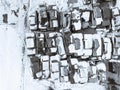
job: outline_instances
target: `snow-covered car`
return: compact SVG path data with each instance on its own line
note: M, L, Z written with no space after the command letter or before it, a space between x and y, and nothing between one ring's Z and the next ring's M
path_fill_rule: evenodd
M27 49L34 48L35 47L34 42L34 33L28 32L30 33L26 33L26 43Z
M56 43L58 50L59 55L61 55L61 58L66 58L66 53L64 44L63 39L61 36L58 36L56 39Z
M33 12L35 13L31 13L33 14L29 16L29 20L30 30L32 31L37 30L37 23L36 19L39 19L37 18L36 17L36 12Z
M51 56L50 59L50 64L51 72L55 73L53 72L59 72L59 67L60 63L59 62L60 58L59 55L54 55L56 56Z
M78 64L78 59L76 58L71 58L70 61L71 65L75 65Z
M44 37L45 39L44 33L36 33L36 37L35 44L37 54L41 54L45 52L45 44Z
M35 55L36 53L35 46L35 42L34 44L35 40L34 37L35 39L34 35L35 37L34 33L30 32L29 32L27 33L26 34L26 42L27 52L28 56Z
M61 82L68 82L68 77L69 69L68 71L69 67L68 69L68 64L67 60L64 60L60 61L60 78Z
M72 19L71 17L72 21L72 31L76 31L81 30L81 20L79 19L81 19L80 15L81 15L80 11L77 9L73 9L72 14Z
M47 8L43 5L44 6L40 6L39 19L39 29L44 30L46 30L48 26L48 17L46 9Z
M120 28L120 15L116 16L113 18L115 27L115 30L119 30Z
M53 32L48 34L46 42L47 42L47 49L49 54L56 54L58 49L57 47L56 40L56 32Z
M102 58L105 59L111 59L112 55L112 42L110 38L104 37L106 38L103 38L104 51L103 52Z
M87 83L88 81L88 73L89 63L84 61L82 61L78 63L78 68L80 72L80 83Z
M49 56L47 55L43 55L40 57L43 62L48 61L49 61Z
M94 7L93 12L94 17L96 22L96 25L100 25L102 23L103 19L102 18L101 9L98 7Z
M93 37L93 56L101 56L102 54L102 47L103 45L101 37L99 34L94 34Z
M34 38L28 38L27 37L26 42L27 49L34 48L35 47L34 42Z
M36 54L36 50L34 49L27 49L27 54L28 56L32 56Z
M51 20L50 23L50 27L53 28L57 28L58 26L58 20Z
M117 56L120 55L120 37L119 36L115 37L114 41L115 39L114 45L114 49L113 47L114 51L113 49L114 52L113 55Z
M85 5L87 5L91 3L91 0L82 0Z
M52 61L51 64L51 71L54 72L59 72L59 62L57 61Z
M51 79L54 80L59 80L59 72L52 72L51 75Z
M75 33L70 36L71 38L71 43L68 48L69 50L70 55L71 54L75 54L75 56L82 56L83 54L83 35L80 33Z
M37 73L38 73L41 74L39 73L41 69L40 66L41 64L39 62L39 58L35 56L34 56L30 58L32 71L33 75L33 76L36 80L38 75Z
M94 35L88 34L84 34L84 47L83 54L82 58L84 59L87 58L92 55L92 51L93 43L93 37L92 36Z
M112 8L112 15L115 16L119 15L120 13L118 8L116 7L114 8Z
M60 25L61 27L66 28L68 29L70 26L70 20L71 16L70 18L70 13L65 11L64 12L60 12Z

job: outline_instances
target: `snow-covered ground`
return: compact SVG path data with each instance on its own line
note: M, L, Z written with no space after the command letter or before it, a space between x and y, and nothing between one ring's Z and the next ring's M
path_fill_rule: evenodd
M20 90L21 86L21 84L22 76L21 78L22 72L22 50L21 46L22 48L21 40L20 40L16 30L9 26L5 25L1 25L0 28L0 90Z

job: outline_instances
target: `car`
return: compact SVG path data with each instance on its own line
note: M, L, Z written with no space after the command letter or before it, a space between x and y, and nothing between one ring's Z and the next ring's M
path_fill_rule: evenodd
M85 61L82 61L78 62L78 68L80 72L80 83L87 83L88 81L88 73L89 63Z
M93 45L93 35L91 34L84 34L84 38L85 46L84 45L85 49L92 49Z
M71 39L71 43L68 47L70 55L71 54L75 54L75 56L82 56L83 54L83 47L84 49L83 44L83 35L80 33L75 33L70 36Z
M78 64L78 59L76 58L71 58L70 61L71 65L75 65Z
M59 72L59 62L55 61L52 61L51 64L51 71L54 72Z
M35 36L34 38L34 33L30 32L28 33L26 33L26 45L27 49L34 48L35 47L34 40Z
M93 44L93 35L89 34L84 34L84 45L83 54L81 58L84 59L89 58L87 57L92 56L92 54L93 50L92 52Z
M103 46L104 44L104 49L102 57L104 59L111 59L112 55L112 42L110 38L105 37L104 39L103 37L103 44L104 42Z
M91 55L92 57L92 49L84 49L83 51L83 55L81 57L82 59L86 59L90 57Z
M39 19L39 29L47 29L48 23L48 17L46 9L47 11L47 7L44 5L40 5L39 17L38 15Z
M39 78L38 73L40 74L41 68L41 66L39 65L41 65L38 57L34 56L30 58L32 71L34 79L35 79Z
M51 78L52 80L56 80L59 81L59 72L52 72L51 74Z
M33 31L37 30L38 28L36 27L38 27L36 19L37 19L36 16L36 12L35 12L30 15L28 21L29 19L30 30Z
M30 32L29 32L27 33L26 34L26 41L27 53L28 56L31 56L36 54L35 43L34 44L35 40L35 38L34 40L35 36L34 33Z
M81 14L79 10L75 8L75 10L74 8L71 14L71 18L72 16L71 20L72 24L72 29L71 27L72 31L77 31L81 30L81 22L80 18L82 18L80 16Z
M60 63L60 65L64 67L64 66L68 66L68 64L67 60L61 60Z
M87 5L91 3L91 0L83 0L83 2L86 6Z
M96 25L101 25L101 24L103 21L101 10L99 7L94 7L93 9L93 13L96 23Z
M101 56L102 54L102 49L103 45L101 36L98 34L94 34L93 37L93 56Z
M68 77L69 69L68 65L69 65L67 62L67 60L61 60L60 63L60 78L61 82L68 82Z
M119 36L115 36L113 46L114 44L113 51L113 55L117 56L120 55L120 37Z
M56 39L56 43L58 50L58 52L61 57L62 58L66 58L66 53L64 44L62 36L58 36Z
M27 49L34 48L35 47L34 42L34 38L28 38L27 40L26 38L26 43Z
M115 16L120 15L120 13L118 7L114 7L116 8L112 8L112 15Z
M35 38L36 36L35 41L35 45L37 54L44 54L45 52L45 37L44 33L35 33Z
M116 31L120 29L120 14L119 16L115 16L113 19L114 21L115 29Z
M64 12L60 12L60 26L64 28L67 28L67 30L70 26L70 13L66 11L62 11Z
M43 55L40 57L42 61L43 62L49 61L49 56L47 55Z
M50 27L53 28L57 28L58 26L58 20L51 20L50 23Z
M60 56L58 55L54 55L56 56L50 56L50 68L51 72L55 73L53 72L59 72L59 68L60 62L59 64L60 58Z
M47 49L48 51L47 52L51 55L56 54L58 51L56 40L56 37L57 33L56 32L52 32L51 34L51 32L47 34L46 43L47 43L46 46L47 44Z

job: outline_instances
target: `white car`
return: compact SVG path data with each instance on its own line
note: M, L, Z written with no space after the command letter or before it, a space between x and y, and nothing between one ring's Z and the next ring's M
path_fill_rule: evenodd
M26 42L27 49L36 47L34 45L34 38L28 38L27 37Z
M36 50L34 49L27 49L27 54L28 56L35 55L36 54Z

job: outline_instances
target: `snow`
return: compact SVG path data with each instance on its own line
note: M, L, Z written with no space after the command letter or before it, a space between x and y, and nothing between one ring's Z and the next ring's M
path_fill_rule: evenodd
M21 44L20 40L21 41L15 29L14 29L9 26L5 25L6 26L0 26L0 42L1 40L0 48L1 52L0 53L0 62L1 60L0 67L0 90L20 90L21 86L21 82L22 76L21 78L22 72L21 73L22 69L22 48Z
M80 90L104 90L106 89L102 86L98 85L98 83L93 83L95 84L91 83L81 84L76 84L62 83L57 83L56 86L55 90L62 90L67 89L78 90L82 89Z

